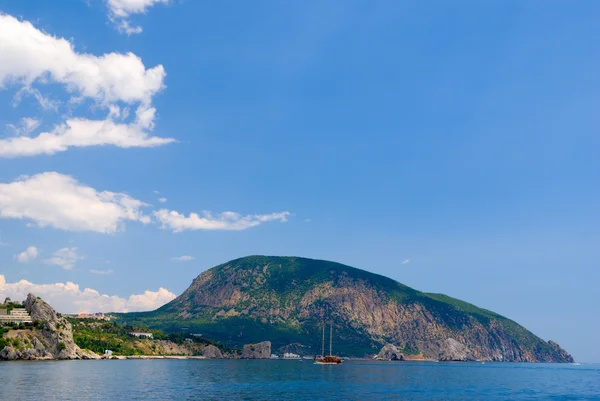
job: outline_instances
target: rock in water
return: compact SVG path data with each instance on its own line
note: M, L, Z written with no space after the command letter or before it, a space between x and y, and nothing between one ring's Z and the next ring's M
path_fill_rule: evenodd
M20 354L13 348L9 346L5 346L0 352L0 360L8 360L6 361L16 360L20 358Z
M397 347L391 344L386 344L381 350L373 359L379 360L396 361L401 361L405 360L404 356L397 348Z
M269 359L271 354L271 341L265 341L255 344L248 344L244 345L241 357L241 359Z
M201 355L205 357L205 358L214 359L222 359L223 355L221 351L216 346L212 345L207 345L209 346L204 347L201 353Z

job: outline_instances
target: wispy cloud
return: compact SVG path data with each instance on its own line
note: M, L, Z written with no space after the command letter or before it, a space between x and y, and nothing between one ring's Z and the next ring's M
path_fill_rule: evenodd
M110 269L106 270L101 270L91 269L90 268L89 273L99 275L108 275L113 273L113 270Z
M47 132L43 132L35 137L23 136L19 129L15 128L18 134L7 139L0 140L0 157L10 157L32 156L44 154L50 155L66 151L70 148L77 147L103 146L110 145L122 148L147 148L160 146L175 142L173 138L150 137L145 130L150 128L153 124L155 109L145 109L143 115L139 115L134 122L130 124L116 122L111 118L103 120L93 120L81 118L70 119Z
M158 3L167 4L171 0L107 0L107 4L109 9L109 17L112 22L115 23L117 30L122 33L129 35L141 33L143 30L141 26L132 25L128 18L134 14L142 14L146 13L148 9Z
M406 259L401 262L402 264L406 264L410 263L410 259Z
M33 131L40 125L40 121L36 119L27 117L22 119L16 124L7 124L6 127L12 136L17 136L28 135Z
M84 257L77 255L77 247L66 247L60 249L53 253L53 257L43 260L44 263L47 264L59 266L65 270L72 270L75 266L76 262L84 259Z
M180 262L184 262L191 261L195 259L193 256L185 255L177 257L172 257L171 260L173 261Z
M164 197L162 197L157 200L161 203L163 203L167 202L168 199Z
M180 232L188 230L243 230L257 226L263 223L272 221L287 222L287 218L291 213L286 211L277 213L258 215L248 215L244 216L238 213L229 211L214 215L211 212L205 211L200 215L196 213L191 213L188 217L175 211L170 211L166 209L162 209L153 213L156 219L162 224L162 228L167 229L171 229L175 232Z

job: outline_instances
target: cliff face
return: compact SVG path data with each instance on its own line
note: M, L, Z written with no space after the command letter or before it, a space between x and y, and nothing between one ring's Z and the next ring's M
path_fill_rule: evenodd
M399 361L406 360L404 356L397 348L397 347L391 344L386 344L381 350L373 359L379 360L390 361Z
M242 353L240 357L242 359L269 359L271 355L271 342L265 341L260 343L254 344L248 344L244 345Z
M209 359L223 359L224 357L220 349L213 345L209 345L205 347L204 347L202 351L202 356Z
M404 354L422 353L427 358L445 360L542 361L551 362L571 362L571 356L554 343L544 341L513 321L492 312L443 295L422 293L388 278L336 263L300 258L254 256L235 260L206 271L197 277L183 294L155 312L138 314L137 319L146 324L167 330L185 326L228 344L238 345L269 338L277 348L292 343L303 344L313 354L321 353L321 329L323 322L333 323L335 348L338 353L349 356L360 356L377 353L384 344L393 344Z
M44 359L99 359L99 356L89 351L82 350L74 343L71 324L57 313L53 308L40 298L29 293L24 306L34 322L40 322L41 326L31 330L12 330L5 334L5 338L9 339L12 345L6 347L0 351L0 359L6 360L29 359L27 360Z

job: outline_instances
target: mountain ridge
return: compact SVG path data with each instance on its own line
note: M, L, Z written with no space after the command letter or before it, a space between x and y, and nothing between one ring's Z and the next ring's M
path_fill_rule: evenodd
M392 343L408 354L417 354L429 359L445 359L448 339L464 348L464 359L499 361L523 361L572 362L572 357L554 342L546 342L515 322L501 315L447 295L421 292L385 276L335 262L298 257L252 255L236 259L211 268L198 275L181 295L155 311L128 315L127 319L131 319L149 326L174 331L196 331L232 346L265 340L273 341L274 348L298 344L315 355L320 347L320 326L330 323L334 325L336 349L345 356L361 356L375 354L385 344Z

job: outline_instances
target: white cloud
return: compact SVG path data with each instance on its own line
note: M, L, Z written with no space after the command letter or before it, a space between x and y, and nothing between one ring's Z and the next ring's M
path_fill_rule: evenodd
M165 73L162 64L147 70L139 57L132 53L123 54L113 53L106 54L100 57L76 52L71 43L63 38L57 38L37 29L29 21L20 21L9 15L0 15L0 85L15 81L29 86L37 81L53 81L65 85L69 91L81 97L94 99L106 106L117 101L122 101L127 103L140 102L150 104L153 95L162 89Z
M157 200L161 203L163 203L167 202L168 199L164 197L162 197Z
M20 263L27 263L32 260L36 259L39 253L38 249L34 246L29 246L26 250L18 254L13 257Z
M76 262L85 259L77 254L77 247L66 247L60 249L53 253L53 257L43 260L44 263L47 264L59 266L65 270L72 270L75 266Z
M113 145L121 148L142 147L155 147L174 142L174 139L149 136L146 130L151 128L155 110L151 108L142 111L152 115L145 120L145 115L138 117L134 123L129 124L117 123L109 118L105 120L71 119L57 126L51 132L44 132L35 137L17 136L6 139L0 140L0 157L32 156L42 154L53 154L66 151L71 147L81 147Z
M93 274L102 275L108 275L113 273L113 270L110 269L106 270L101 270L91 269L90 268L89 273Z
M110 296L89 288L80 289L79 285L71 282L48 284L36 284L23 280L13 283L7 283L4 275L0 274L0 298L10 297L14 300L24 300L29 292L39 296L47 302L58 311L63 313L96 312L125 312L153 310L176 298L175 294L161 287L156 291L145 290L143 294L135 294L125 298L114 295Z
M70 42L62 38L57 38L37 29L29 21L21 21L9 15L0 14L0 89L12 84L22 86L15 98L16 105L25 93L35 97L43 107L57 109L56 103L46 99L34 85L57 83L63 85L72 96L71 103L77 103L85 99L92 99L96 105L110 110L105 120L91 120L83 118L72 118L33 138L16 136L0 141L0 156L9 157L34 155L43 153L52 154L72 147L110 145L122 147L146 147L163 145L174 141L170 138L150 137L148 132L153 129L156 109L152 106L153 96L164 88L165 71L162 65L147 69L140 58L134 54L109 53L99 56L76 52ZM129 117L128 108L121 110L119 104L137 105L137 111L129 124L121 121Z
M406 259L401 262L402 264L406 264L410 263L410 259Z
M158 291L152 292L154 291L145 290L143 294L134 295L130 295L125 306L129 311L136 311L153 310L167 303L176 298L175 294L174 294L162 287Z
M180 262L184 262L191 261L195 259L193 256L185 255L177 257L172 257L171 260L173 261Z
M290 212L282 212L263 215L249 215L243 216L237 213L228 211L214 216L209 212L205 211L201 216L196 213L190 213L189 217L174 211L170 211L166 209L161 209L153 213L164 229L171 229L175 232L179 232L187 230L244 230L261 224L265 222L274 221L286 222Z
M91 187L81 184L72 177L55 172L48 172L23 178L8 184L0 184L0 218L27 219L42 227L50 226L55 228L72 231L93 231L103 233L114 233L123 229L125 221L139 221L145 224L150 223L150 218L140 211L146 204L123 193L117 193L106 191L98 191Z
M139 26L132 26L127 18L133 14L141 14L146 13L147 9L159 3L167 4L170 0L107 0L107 4L109 8L109 16L111 20L117 24L117 28L120 32L128 34L128 35L141 33L143 29Z

